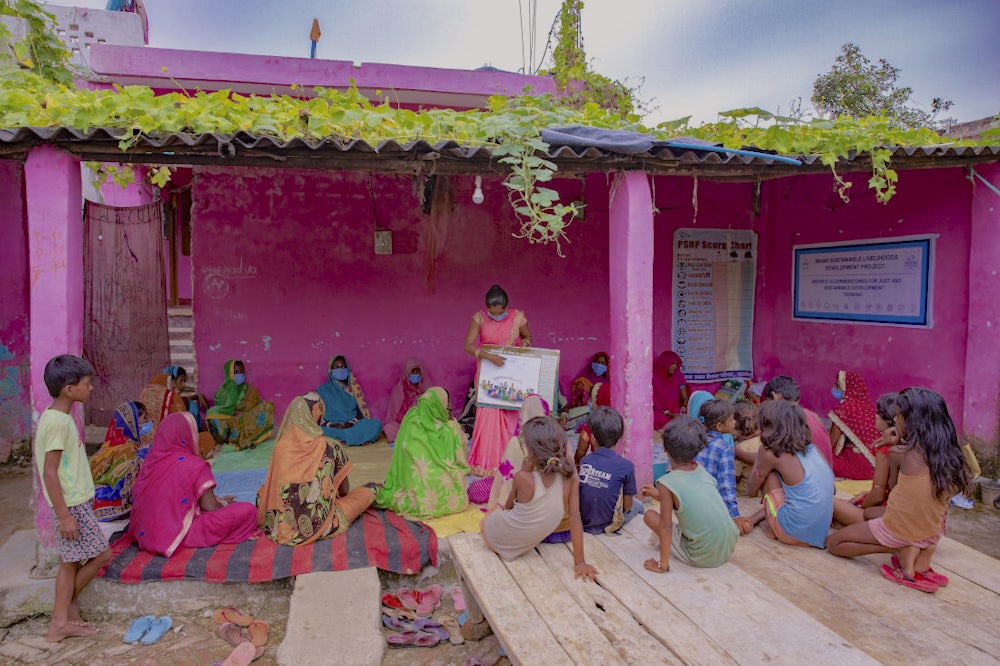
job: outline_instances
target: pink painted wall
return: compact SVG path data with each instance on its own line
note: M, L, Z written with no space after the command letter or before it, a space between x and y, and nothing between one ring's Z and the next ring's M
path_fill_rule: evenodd
M0 284L5 285L0 291L0 464L8 459L14 445L31 437L31 411L29 365L29 335L28 264L25 212L23 202L23 170L19 162L12 160L0 160L0 228L4 229L0 246Z
M756 219L751 213L752 185L699 182L697 227L754 229L758 232L759 254L753 350L755 377L764 380L781 373L794 377L802 387L802 404L824 415L836 404L829 392L838 369L856 369L864 375L874 396L910 385L928 386L945 396L957 425L962 427L969 303L970 187L958 168L901 172L897 195L886 205L878 204L867 188L867 177L860 173L847 178L854 182L850 204L842 204L833 189L830 175L811 175L763 182L762 215ZM937 233L932 329L840 323L805 322L792 320L792 245L890 237ZM654 284L654 354L668 347L670 338L671 268L671 241L674 228L692 225L691 178L657 178L657 254ZM1000 258L1000 251L994 243L980 271L992 270ZM994 396L997 372L992 372ZM990 427L995 429L995 411Z
M570 227L572 243L564 245L565 259L558 258L553 247L533 246L510 235L515 226L505 192L497 180L484 179L485 204L472 204L473 176L455 178L455 208L433 295L427 293L425 255L415 244L429 219L420 210L409 177L374 175L370 195L368 174L314 171L197 169L193 189L193 236L195 342L201 389L210 394L221 383L222 365L227 358L247 358L248 379L277 404L279 415L293 396L312 389L325 380L329 357L344 352L359 376L375 415L383 417L390 389L408 356L420 357L434 382L448 388L459 406L475 364L462 350L470 319L491 284L498 281L509 293L512 307L526 310L536 346L562 349L562 378L573 378L596 350L608 348L607 207L603 174L587 182L587 198L594 191L595 206ZM372 248L375 219L380 227L394 230L397 246L411 233L414 253L376 256ZM580 197L580 180L557 181L567 200Z

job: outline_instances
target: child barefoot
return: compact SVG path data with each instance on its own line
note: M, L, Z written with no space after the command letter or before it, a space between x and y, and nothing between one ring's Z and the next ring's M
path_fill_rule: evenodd
M697 416L707 430L708 443L697 455L695 461L705 469L716 480L718 491L731 517L739 529L740 534L746 534L753 530L753 524L748 517L740 517L736 497L736 484L734 464L735 456L732 435L736 421L732 403L722 400L712 399L702 403Z
M892 566L882 565L882 574L894 583L932 593L949 582L947 578L933 571L930 566L934 550L943 533L943 524L950 497L969 482L969 469L944 400L939 394L924 388L910 386L899 393L899 411L894 420L901 443L889 450L890 478L897 475L897 482L889 496L884 516L844 527L829 535L826 546L835 555L849 557L881 552L899 553Z
M58 543L61 561L56 578L54 606L46 641L57 642L67 637L91 635L99 631L81 620L77 605L77 597L112 556L107 541L100 529L93 507L95 488L83 443L70 412L76 402L86 402L92 391L93 366L84 359L69 355L62 355L50 359L44 370L44 381L53 400L52 405L40 416L34 447L35 461L45 497L58 524Z
M716 567L726 563L735 548L739 532L717 490L715 480L694 461L695 457L707 444L708 440L704 427L688 415L678 415L663 430L664 448L670 460L670 471L658 479L655 486L643 486L641 492L644 496L659 499L661 511L649 510L645 512L644 521L658 536L660 545L659 559L645 560L644 567L660 574L669 571L669 558L672 554L676 559L698 567ZM677 523L672 522L672 512L677 514Z
M565 432L552 417L534 417L524 424L519 435L527 453L521 468L515 475L513 487L505 507L489 512L482 521L481 532L486 545L505 560L512 560L534 548L559 525L565 513L569 513L576 577L593 580L599 572L585 561L582 524L579 508L579 482L574 465L567 454L567 440Z
M762 406L759 415L761 430L761 445L749 480L748 493L754 496L762 487L764 491L763 507L753 518L755 524L766 520L765 532L771 537L792 545L823 547L833 513L834 479L832 471L822 455L810 441L811 434L803 408L788 401L770 400Z

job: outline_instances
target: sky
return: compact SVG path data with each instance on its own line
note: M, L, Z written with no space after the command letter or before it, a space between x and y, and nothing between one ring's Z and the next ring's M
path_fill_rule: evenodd
M962 123L1000 113L1000 0L585 0L582 16L583 45L592 70L635 87L648 110L645 120L651 124L690 115L694 123L714 121L718 111L754 106L785 114L800 99L804 111L813 110L809 97L815 77L830 70L843 43L855 42L873 63L882 57L901 70L898 85L913 87L912 105L927 109L935 96L955 102L948 114ZM146 0L151 47L308 57L311 20L318 17L323 33L316 56L324 59L466 69L488 65L513 72L538 66L561 2L557 0ZM103 8L106 0L61 0L58 4ZM529 62L534 34L534 65Z

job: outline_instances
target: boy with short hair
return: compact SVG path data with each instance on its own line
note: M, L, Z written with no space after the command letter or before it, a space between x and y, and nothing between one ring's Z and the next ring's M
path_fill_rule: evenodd
M670 555L695 567L715 568L727 562L735 548L739 531L717 489L715 479L694 459L708 443L708 436L703 425L690 416L681 415L672 419L663 432L664 448L670 460L670 471L658 479L655 486L643 486L641 492L644 496L659 499L661 511L650 510L645 513L644 521L659 538L660 548L659 558L646 560L644 565L647 570L659 573L668 573ZM672 522L676 512L677 523Z
M620 413L609 407L603 406L595 408L586 421L598 449L581 458L579 472L579 494L580 512L584 530L593 534L599 534L608 531L616 531L635 516L643 512L642 502L633 502L633 496L637 494L634 464L614 452L614 447L622 437L624 426ZM621 502L620 514L616 517L616 507Z
M44 369L44 382L54 402L40 417L34 445L35 462L46 499L51 508L58 527L58 544L61 561L56 578L54 607L46 641L57 642L67 637L91 635L99 631L82 620L77 605L78 595L112 557L107 539L100 530L93 506L95 488L84 445L71 412L75 402L85 402L91 396L93 368L87 360L71 355L60 355L49 360Z

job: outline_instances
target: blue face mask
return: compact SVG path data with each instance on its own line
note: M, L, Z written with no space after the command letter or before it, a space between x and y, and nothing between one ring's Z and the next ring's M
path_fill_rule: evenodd
M348 380L351 371L347 368L335 368L330 371L331 378L341 381L345 381Z
M593 362L591 366L594 373L599 376L603 376L608 370L608 366L604 364Z
M233 380L237 385L241 385L245 383L245 373L239 373L234 375Z
M410 383L416 385L420 383L422 376L420 373L409 374L409 379Z
M153 421L147 421L140 424L139 427L139 435L142 436L150 434L153 430Z
M842 401L844 397L844 394L842 390L835 388L831 389L832 396L838 401Z
M495 315L487 310L487 315L493 320L498 322L504 320L508 315L508 311L506 310L499 315Z

